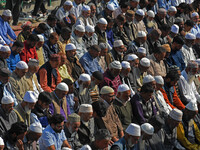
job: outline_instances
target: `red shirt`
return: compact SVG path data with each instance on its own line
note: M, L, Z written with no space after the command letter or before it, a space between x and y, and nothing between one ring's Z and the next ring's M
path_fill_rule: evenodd
M27 42L26 40L24 43L24 48L22 52L21 51L20 56L21 60L26 62L27 64L30 58L34 59L38 59L37 52L36 53L36 48L35 47L31 48L28 47Z

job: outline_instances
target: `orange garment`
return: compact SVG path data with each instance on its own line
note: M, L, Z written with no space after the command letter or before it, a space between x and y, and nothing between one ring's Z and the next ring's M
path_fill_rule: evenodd
M167 104L169 104L172 109L174 109L176 107L181 110L185 109L185 106L179 98L176 91L175 87L174 87L173 102L174 105L171 104L168 98L167 94L164 89L161 88L160 90L162 93Z
M55 84L55 79L53 75L54 74L51 74L52 80L51 86L49 87L47 83L47 72L45 68L41 68L43 69L40 69L38 73L40 77L39 80L40 78L40 84L43 90L49 92L50 92L54 91L56 87L61 81L61 77L59 73L57 67L56 69L58 77L57 75L57 81Z

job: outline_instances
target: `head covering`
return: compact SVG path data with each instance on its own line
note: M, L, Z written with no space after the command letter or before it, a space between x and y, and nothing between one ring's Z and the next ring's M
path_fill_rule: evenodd
M122 61L122 63L121 64L123 69L126 69L131 68L130 65L130 63L126 61Z
M28 64L28 66L39 66L39 60L30 58Z
M7 68L0 68L0 76L5 77L10 77L11 75L11 73L9 69Z
M107 4L107 9L111 10L112 11L116 10L115 9L113 5L111 4Z
M122 84L118 86L118 88L117 92L124 92L130 90L129 86L126 84Z
M0 47L0 51L3 52L10 52L11 51L9 46L3 45Z
M51 54L49 60L54 61L59 61L61 58L59 54Z
M179 32L179 26L175 24L171 26L171 32L172 32L176 34L180 33Z
M93 112L92 105L90 104L81 104L79 110L79 112L86 113L88 113Z
M91 78L89 74L84 73L80 75L79 78L80 81L86 81L84 82L88 81L91 81Z
M100 94L107 94L114 93L114 92L113 88L112 88L108 86L103 86L101 89Z
M14 103L14 99L10 96L3 96L2 100L1 98L1 103L4 104L9 104Z
M192 101L191 101L184 107L191 111L198 111L197 103Z
M154 77L150 75L146 75L143 79L143 84L149 83L155 81Z
M135 136L141 136L141 130L139 125L132 123L127 127L128 128L124 131L130 135Z
M142 9L138 9L136 12L136 14L141 15L139 16L144 16L145 14L143 10Z
M100 18L98 21L98 23L106 25L108 24L107 20L104 18Z
M158 13L163 14L165 14L166 13L166 9L162 8L159 8L158 11Z
M146 54L146 49L142 47L139 47L137 50L138 53L141 53Z
M173 12L177 12L177 11L176 7L172 6L170 6L168 10L169 11Z
M72 1L68 0L69 1L65 1L64 5L73 6L73 5Z
M147 134L149 135L153 135L154 131L154 127L150 124L149 123L145 123L141 125L141 130Z
M69 91L68 85L66 83L63 82L59 83L56 87L56 89L58 89L62 91Z
M154 76L156 83L159 84L164 85L164 81L162 77L163 76Z
M85 32L85 27L82 25L78 25L75 27L75 31L76 30L80 32Z
M83 4L82 11L90 11L90 7L88 5L84 5Z
M113 61L113 62L109 64L109 69L122 69L121 63L118 61Z
M44 42L44 36L40 35L42 34L37 34L38 37L40 42Z
M72 43L70 43L66 45L65 50L68 51L72 50L76 50L76 46Z
M193 12L191 15L192 18L200 15L196 12Z
M195 35L191 33L188 33L185 35L185 39L194 40L196 39L196 36Z
M133 61L139 58L138 57L138 56L134 54L131 54L127 55L127 56L126 60L129 61Z
M62 147L62 149L60 150L73 150L70 148L66 147Z
M147 58L142 58L140 61L140 65L144 66L145 67L150 67L150 60Z
M35 95L34 91L27 91L24 96L23 100L26 102L31 103L36 103L37 101L36 95Z
M197 38L200 39L200 34L199 31L196 35L196 40Z
M7 10L4 10L2 15L9 17L12 17L12 14L10 10L9 9L5 9Z
M178 17L176 18L175 19L175 23L179 23L184 22L183 18L179 17Z
M27 63L23 61L19 61L16 65L16 68L24 70L22 69L28 69L28 67Z
M29 130L30 130L36 133L42 133L42 125L39 123L32 123L29 128Z
M113 46L114 47L119 47L123 45L124 45L122 41L123 40L115 40Z
M171 52L171 48L169 44L164 44L160 46L163 47L166 51L167 52L171 53L169 52Z
M88 24L85 28L85 31L88 32L95 32L95 30L93 26L89 25Z
M173 119L177 121L182 121L183 112L176 108L174 108L174 109L170 111L169 116Z
M0 136L0 145L4 145L4 142L2 138Z
M92 150L90 146L89 145L85 145L79 150Z
M147 14L149 17L153 17L154 18L155 17L155 13L151 10L150 9L147 13Z
M69 115L67 119L68 122L72 123L76 122L80 122L80 116L78 114L74 113L73 113Z
M32 26L32 23L29 21L24 22L21 26L21 28L30 27Z
M137 36L137 37L141 38L139 37L146 37L146 33L143 31L138 31Z

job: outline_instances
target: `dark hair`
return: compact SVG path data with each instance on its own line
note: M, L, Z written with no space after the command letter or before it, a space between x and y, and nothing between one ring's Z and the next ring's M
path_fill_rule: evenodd
M71 33L73 31L68 27L64 27L61 29L61 33Z
M165 122L164 121L160 116L161 115L157 115L152 117L151 117L148 122L149 123L153 126L160 126L164 125Z
M141 88L140 94L141 93L153 93L154 91L154 87L153 89L152 85L148 84L144 84Z
M47 21L56 21L57 20L55 16L55 15L50 14L47 19Z
M184 43L184 41L182 37L180 36L175 36L173 40L173 43L175 43L183 45Z
M61 81L62 82L63 82L67 84L68 85L72 85L73 83L70 79L66 78Z
M171 29L170 25L166 24L162 24L160 30L165 31L170 31Z
M41 30L46 31L48 29L45 23L40 23L38 26Z
M165 78L167 79L168 77L171 81L175 81L179 80L180 76L178 72L180 70L179 67L178 67L175 65L171 66L170 66L168 70L168 72Z
M108 23L109 23L113 22L114 24L114 19L109 16L106 18L106 19Z
M23 42L17 40L17 41L14 42L13 47L15 46L18 47L22 47L20 48L24 47L24 46Z
M92 73L92 76L98 80L102 81L103 79L103 73L100 72L100 71L96 71Z
M60 114L56 114L52 116L49 121L50 125L52 124L56 124L54 125L61 123L65 120L64 116Z
M155 54L160 54L166 52L166 49L162 47L156 47L156 49L154 51Z
M93 111L94 112L96 112L97 116L102 117L104 117L106 115L107 109L106 105L105 105L104 101L100 100L99 100L97 101L96 101L92 103Z
M43 92L41 92L38 97L38 101L39 100L44 103L51 104L52 100L51 94L49 92L45 91Z
M88 49L91 50L100 52L101 50L99 46L97 45L93 45Z
M126 18L123 14L119 14L116 19L120 21L125 21L126 19Z
M9 131L8 129L8 133L11 134L16 133L14 134L18 135L22 134L27 131L27 125L23 122L17 122L13 124L12 125L10 129Z
M106 140L110 140L111 136L109 131L106 129L101 129L97 130L98 131L94 134L95 138L95 141L98 141L106 139Z
M53 39L57 36L59 35L55 32L53 32L52 34L51 32L49 39Z
M185 25L192 27L194 26L194 22L191 20L187 20L185 23Z
M30 34L28 38L26 39L30 41L37 42L39 41L39 36L38 38L37 34Z
M127 2L123 1L120 1L119 5L121 9L122 8L127 8L128 7Z

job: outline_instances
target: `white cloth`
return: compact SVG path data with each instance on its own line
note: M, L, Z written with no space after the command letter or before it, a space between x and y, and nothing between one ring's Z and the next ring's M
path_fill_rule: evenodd
M200 99L200 95L198 93L196 89L196 87L194 83L194 82L193 80L191 84L189 84L188 80L188 76L186 72L185 71L184 69L181 74L183 74L180 77L178 84L180 91L179 89L182 99L182 101L185 101L187 103L191 101L197 102L197 99Z
M68 16L69 14L72 10L71 8L70 12L66 11L64 11L63 7L62 7L58 9L55 16L56 16L57 19L62 22L64 17Z
M185 63L186 67L188 63L188 62L192 60L196 60L196 57L195 56L192 48L190 48L184 44L182 48L181 47L182 56L183 54L183 59Z
M81 15L82 9L83 5L82 7L82 4L77 5L75 2L76 1L73 1L73 5L72 12L76 17L77 18Z

